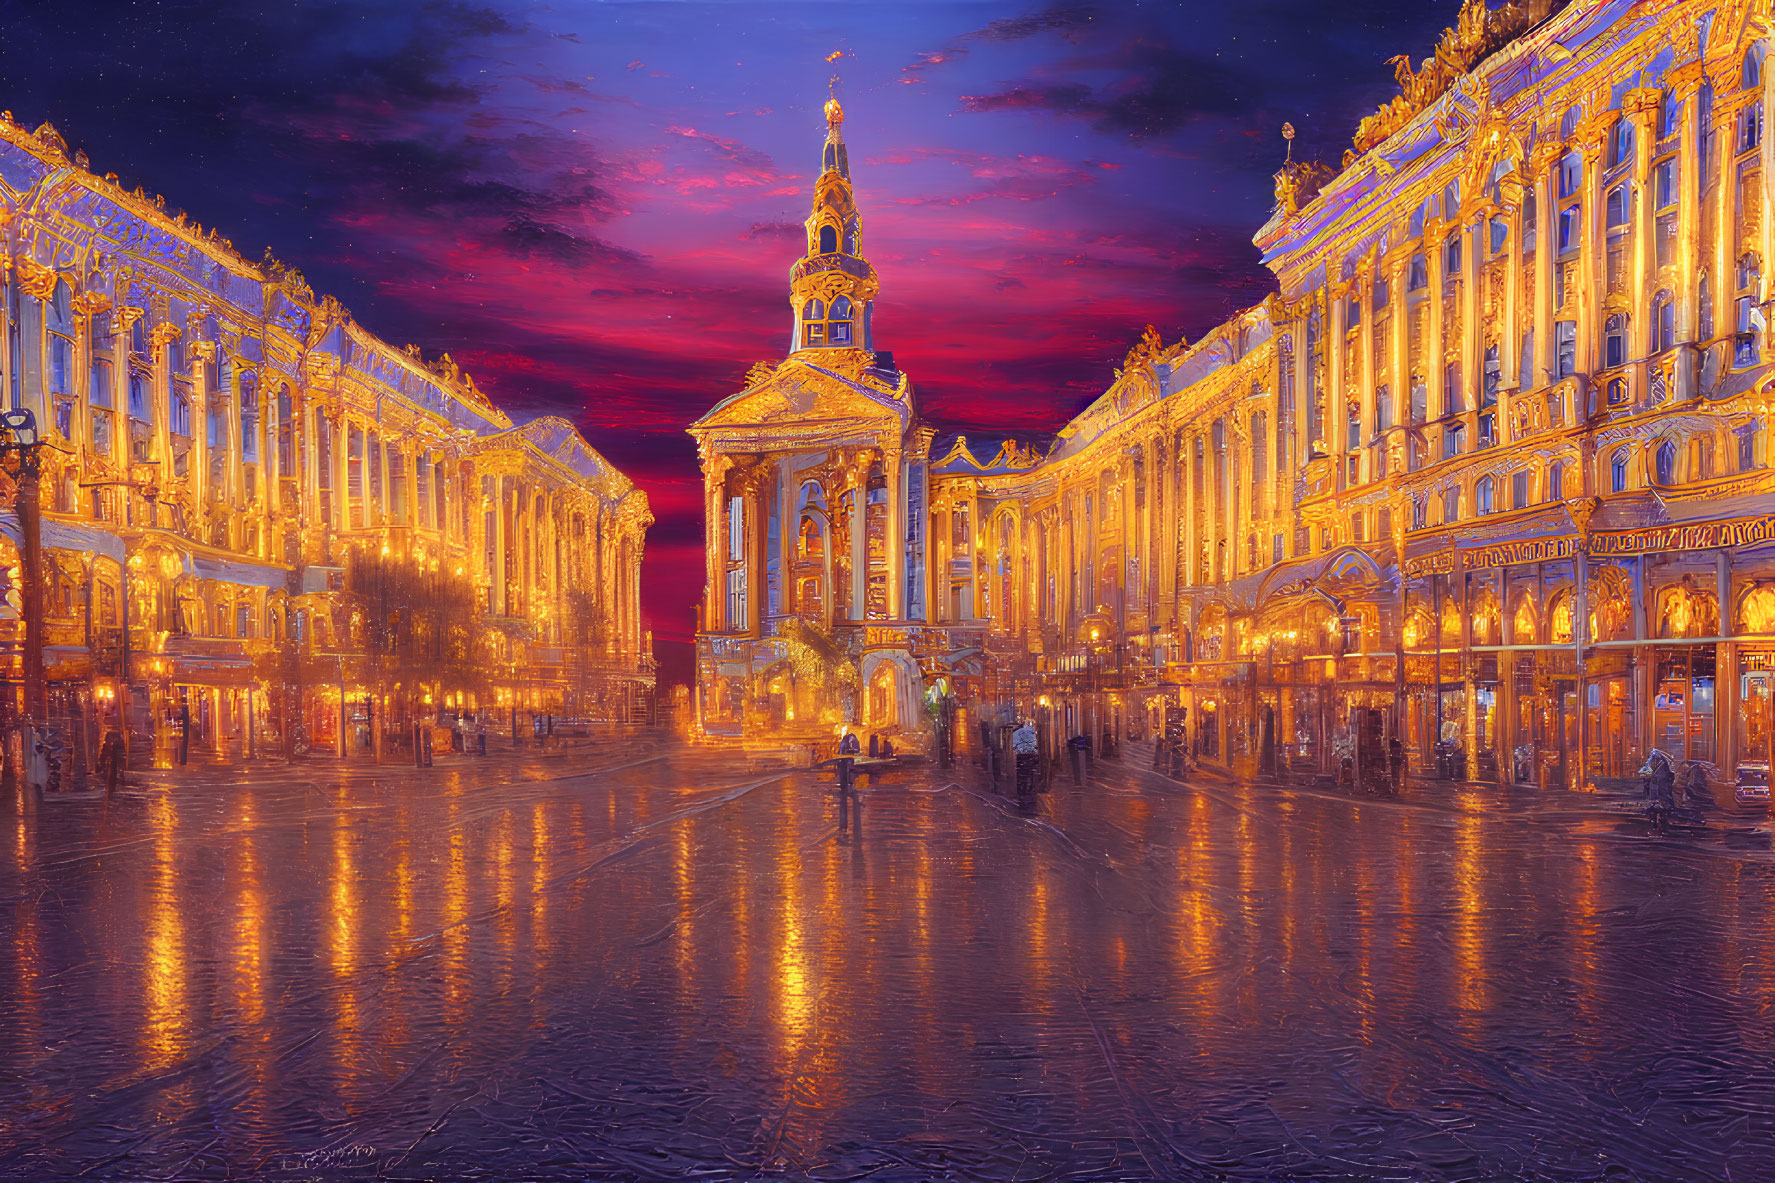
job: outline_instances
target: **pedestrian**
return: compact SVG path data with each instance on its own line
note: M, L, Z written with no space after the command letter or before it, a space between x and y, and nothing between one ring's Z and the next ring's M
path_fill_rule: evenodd
M1017 795L1022 798L1033 794L1035 776L1039 760L1038 736L1032 719L1025 719L1011 735L1011 746L1015 763L1015 780Z
M1643 778L1647 803L1646 812L1652 824L1654 834L1667 834L1670 816L1674 808L1674 794L1675 774L1670 759L1662 750L1654 748L1645 765L1639 771Z
M850 792L852 786L855 758L860 752L860 743L855 733L846 728L839 742L837 763L838 775L838 784L841 794Z

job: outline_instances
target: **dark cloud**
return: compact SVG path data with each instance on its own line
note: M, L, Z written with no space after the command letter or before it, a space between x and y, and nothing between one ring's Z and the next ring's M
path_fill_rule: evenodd
M1095 4L1074 4L1061 2L1052 4L1040 11L1020 16L994 20L970 36L987 41L1014 41L1049 32L1068 32L1090 24L1098 16Z

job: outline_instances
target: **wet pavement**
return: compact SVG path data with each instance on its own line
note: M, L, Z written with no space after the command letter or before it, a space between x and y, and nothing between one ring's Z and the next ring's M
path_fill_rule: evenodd
M1085 789L1058 783L1027 816L969 770L897 770L847 810L810 773L747 772L705 755L633 745L607 755L441 762L439 768L195 770L115 801L0 802L0 1178L571 1179L1755 1180L1775 1178L1775 862L1765 853L1645 837L1580 813L1443 789L1393 803L1204 780L1188 787L1108 763Z

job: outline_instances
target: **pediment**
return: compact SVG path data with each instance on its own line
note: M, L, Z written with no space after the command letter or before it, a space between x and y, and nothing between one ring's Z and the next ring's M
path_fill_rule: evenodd
M839 430L901 428L910 420L910 406L897 389L848 364L852 359L841 357L814 361L797 354L743 390L717 404L690 427L693 434L730 433L749 429L798 436L828 428ZM854 375L843 372L853 367L859 371Z

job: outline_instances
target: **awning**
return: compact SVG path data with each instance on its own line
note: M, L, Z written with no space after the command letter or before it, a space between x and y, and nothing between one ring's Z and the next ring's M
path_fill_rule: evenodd
M196 557L192 564L193 573L199 578L277 590L287 588L291 572L283 568L258 563Z
M122 538L110 532L79 524L60 521L45 517L41 523L42 543L45 548L98 553L122 563L126 557L126 549ZM0 517L0 532L17 546L22 546L22 532L16 512Z

